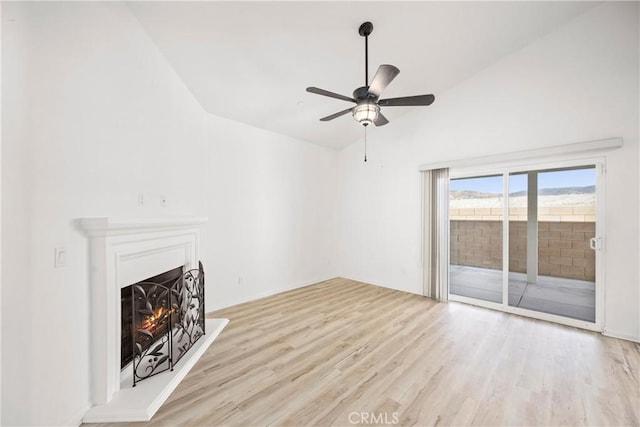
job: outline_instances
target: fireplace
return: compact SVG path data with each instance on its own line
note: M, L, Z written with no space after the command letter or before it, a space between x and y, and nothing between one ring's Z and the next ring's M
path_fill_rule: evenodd
M183 273L183 268L179 267L121 289L121 369L131 369L133 388L138 382L173 368L188 351L205 334L204 273L202 262L198 268Z
M90 244L91 346L90 363L91 406L82 420L88 423L143 421L149 420L212 343L226 325L227 319L205 319L204 271L200 263L202 230L207 218L85 218L78 221L79 227L88 235Z
M147 351L150 346L164 336L169 328L170 324L168 316L170 309L166 291L183 273L183 267L176 268L144 280L121 289L121 369L125 369L134 358L134 354L141 354ZM141 332L136 332L140 330L148 331L153 337Z

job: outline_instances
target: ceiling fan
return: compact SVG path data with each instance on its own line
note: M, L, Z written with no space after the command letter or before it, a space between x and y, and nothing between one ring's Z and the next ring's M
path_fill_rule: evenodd
M359 34L365 38L365 86L355 89L352 98L315 87L307 87L306 91L312 93L355 103L355 106L322 118L319 121L329 121L351 112L355 120L366 127L372 123L376 126L386 125L389 121L380 113L380 106L429 106L434 102L435 98L433 94L383 99L379 99L382 92L401 71L395 66L386 64L380 65L370 85L368 77L368 36L373 32L373 23L365 22L359 28Z

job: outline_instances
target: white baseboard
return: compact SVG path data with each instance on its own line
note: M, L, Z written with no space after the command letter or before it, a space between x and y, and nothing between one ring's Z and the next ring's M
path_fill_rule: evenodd
M67 424L65 425L72 426L80 426L83 422L83 418L85 413L89 410L92 405L88 400L81 410L76 413L72 418L71 416L71 421Z
M605 327L606 328L602 331L602 335L613 338L621 339L638 343L640 343L640 337L630 335L630 334L618 332L610 330Z

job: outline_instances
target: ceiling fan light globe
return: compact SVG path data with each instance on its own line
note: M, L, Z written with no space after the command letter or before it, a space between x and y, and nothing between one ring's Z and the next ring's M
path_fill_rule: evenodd
M353 118L359 123L364 126L367 126L373 123L377 118L379 114L380 109L378 105L373 103L362 103L353 108Z

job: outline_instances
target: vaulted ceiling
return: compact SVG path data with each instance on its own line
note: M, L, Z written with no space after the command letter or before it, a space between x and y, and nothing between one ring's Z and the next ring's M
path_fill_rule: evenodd
M341 148L362 137L362 129L348 114L330 122L320 122L319 118L346 108L352 104L304 92L307 86L315 86L349 96L354 89L364 84L364 40L357 31L361 22L370 21L375 25L369 40L370 79L380 63L396 65L402 71L383 94L390 97L432 93L438 95L594 6L594 2L262 2L131 2L129 8L206 111L210 113L329 147ZM429 107L387 107L382 110L391 123L411 108L435 108Z

